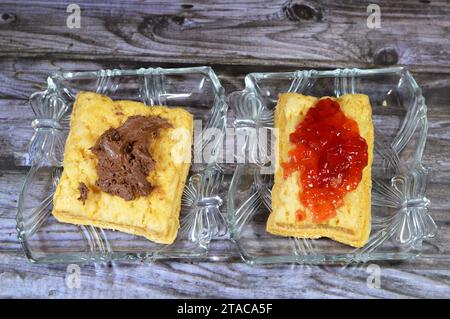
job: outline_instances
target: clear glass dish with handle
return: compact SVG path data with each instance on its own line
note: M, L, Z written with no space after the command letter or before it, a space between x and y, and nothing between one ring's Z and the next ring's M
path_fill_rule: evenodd
M227 211L229 231L244 261L251 264L289 262L316 264L348 263L375 260L409 259L419 255L423 249L435 236L438 228L427 210L430 202L426 197L427 171L422 164L422 156L427 136L427 109L421 90L410 73L402 67L379 69L340 69L328 71L307 70L303 71L275 73L251 73L245 77L245 90L231 93L227 99L235 114L234 124L237 135L254 136L253 140L248 137L236 157L249 159L237 165L230 186L227 201ZM340 96L347 93L366 93L371 101L375 134L374 157L372 168L372 223L370 239L364 247L356 249L327 239L304 239L271 235L266 230L266 224L271 208L271 191L273 184L273 173L266 173L271 161L268 143L259 141L261 135L257 131L261 128L272 129L274 111L278 98L278 94L284 92L295 92L318 97L327 96Z
M32 94L30 102L36 117L32 124L35 132L29 147L29 161L30 167L19 198L17 221L19 239L29 260L42 263L63 262L106 261L118 259L129 259L152 260L160 258L195 258L207 255L209 242L213 236L225 233L226 227L219 208L223 201L218 195L223 173L215 163L215 152L223 136L226 124L227 105L225 99L225 92L213 70L208 67L166 69L156 68L129 70L104 70L88 72L69 72L54 74L47 79L47 90ZM72 106L77 92L82 90L96 92L114 99L141 101L150 107L154 105L180 106L192 113L200 128L195 134L200 133L200 137L194 136L193 158L198 160L192 164L183 194L180 218L180 229L174 243L170 245L156 244L142 237L94 227L60 223L51 215L53 194L62 171L62 162ZM203 151L207 145L209 153Z

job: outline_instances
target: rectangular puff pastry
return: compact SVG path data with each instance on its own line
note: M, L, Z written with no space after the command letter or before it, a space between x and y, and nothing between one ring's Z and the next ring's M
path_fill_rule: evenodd
M190 167L193 126L193 116L188 112L180 108L169 108L161 106L147 106L142 103L131 101L114 101L105 96L89 92L80 92L77 96L71 116L70 129L65 148L63 165L64 169L54 195L53 215L58 221L81 225L89 225L116 230L145 237L150 240L158 243L169 244L175 240L179 226L179 217L182 193ZM147 179L154 188L149 194L129 201L102 191L95 184L97 177L96 166L98 159L89 149L94 145L101 134L111 127L115 128L120 126L132 115L154 115L167 119L173 127L161 131L157 138L149 145L152 158L156 161L156 167L151 170ZM80 195L79 186L80 181L87 186L88 192L85 204L78 199ZM188 134L178 134L181 127Z
M283 169L279 163L288 161L288 152L292 146L289 141L289 136L306 114L309 109L319 100L315 97L293 93L280 94L278 103L275 112L275 126L278 130L277 159L273 190L272 191L272 210L267 223L267 231L272 234L305 238L314 238L327 237L339 242L355 247L362 247L367 241L370 233L371 213L371 166L373 159L373 146L374 140L373 125L371 117L371 105L367 95L357 94L350 94L344 95L337 99L344 114L357 122L361 136L365 139L368 145L368 164L363 170L362 179L357 188L344 197L344 205L337 209L336 216L320 224L312 222L311 213L300 203L299 194L301 186L298 182L299 178L299 172L292 173L286 180L283 175ZM301 221L296 219L296 211L300 209L306 212L307 218Z

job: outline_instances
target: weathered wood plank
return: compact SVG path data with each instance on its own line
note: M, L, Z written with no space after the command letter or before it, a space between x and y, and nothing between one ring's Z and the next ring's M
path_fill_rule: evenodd
M350 268L334 267L319 267L287 265L253 267L238 263L199 263L159 262L154 264L115 262L108 265L80 265L81 289L69 289L65 283L67 269L65 265L44 266L25 263L20 255L0 253L0 279L2 283L0 297L40 297L63 298L163 298L209 297L236 298L321 298L325 297L370 298L416 298L427 297L431 298L448 297L450 293L450 278L447 271L437 269L409 270L399 270L399 264L395 267L381 265L381 289L369 288L367 284L368 275L366 266Z
M0 79L3 84L0 88L0 99L28 99L32 93L46 88L46 78L53 73L59 71L90 71L104 69L135 69L143 67L173 67L188 66L189 64L179 64L151 62L117 61L102 60L90 61L75 59L25 59L5 58L0 60ZM449 114L449 107L450 93L448 89L450 85L450 78L444 73L412 72L422 89L428 105L430 116L445 117ZM297 67L281 66L251 65L236 66L224 64L217 64L211 66L219 77L227 93L243 88L245 75L252 72L297 71Z
M188 7L184 1L163 2L159 1L134 2L122 1L105 4L88 1L77 1L81 8L81 28L70 29L66 26L68 1L42 3L23 1L7 1L0 4L3 20L0 26L0 57L45 57L118 60L123 59L134 61L215 64L287 65L297 67L346 67L400 64L409 66L415 70L450 72L450 41L448 35L450 4L446 1L433 1L429 3L394 1L377 1L381 9L381 29L369 29L366 24L368 3L349 1L279 1L254 1L242 3L231 1L216 1L204 3L194 3Z

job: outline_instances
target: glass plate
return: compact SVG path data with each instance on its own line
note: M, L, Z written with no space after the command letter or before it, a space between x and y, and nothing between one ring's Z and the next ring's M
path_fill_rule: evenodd
M19 199L17 221L18 235L29 261L45 263L59 262L106 261L116 259L143 259L198 257L206 256L211 238L225 233L226 229L225 221L219 210L222 200L217 196L223 175L221 169L215 163L216 151L223 137L225 128L227 107L224 90L212 69L208 67L170 69L106 70L91 72L70 72L56 74L48 78L46 91L34 93L31 97L31 105L36 117L32 124L35 130L29 149L29 161L30 167ZM76 93L81 90L92 91L106 95L113 99L121 99L142 101L147 105L181 106L193 114L196 126L202 134L194 136L193 159L198 159L192 165L183 195L180 217L180 229L175 242L170 245L156 244L142 237L89 226L78 226L59 222L51 215L53 192L62 171L62 162L72 106Z
M236 134L249 136L237 157L250 159L237 166L231 182L227 201L228 223L232 239L236 244L244 261L248 263L266 263L289 262L321 264L363 262L373 260L407 259L418 255L421 251L424 240L434 238L437 228L427 209L430 202L425 196L427 172L421 161L427 135L427 121L425 101L415 80L407 70L398 67L371 70L349 69L340 69L329 71L317 71L313 70L278 73L250 73L245 77L246 90L232 93L228 98L230 107L234 110ZM372 229L369 241L364 247L357 249L326 239L303 239L270 235L265 229L271 206L271 190L273 183L273 173L266 167L272 163L267 151L270 146L261 140L260 128L273 129L273 112L280 92L295 92L319 97L326 96L338 96L348 93L366 93L371 101L375 131L374 159L372 169Z

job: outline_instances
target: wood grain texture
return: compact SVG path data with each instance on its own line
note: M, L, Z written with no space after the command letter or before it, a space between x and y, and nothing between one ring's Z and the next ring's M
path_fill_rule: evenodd
M81 11L80 28L69 29L66 25L68 1L47 2L7 1L0 4L0 11L6 14L4 23L0 27L0 57L15 57L19 51L21 56L96 59L100 58L115 61L122 59L138 61L213 64L287 65L297 67L347 67L398 64L408 65L415 70L450 72L449 46L450 40L448 34L450 5L449 1L436 1L426 4L416 1L377 1L381 9L381 29L371 29L366 26L368 1L284 1L215 1L192 3L192 7L186 8L185 1L118 1L102 3L87 1L78 1Z
M418 1L378 1L382 11L382 29L369 30L366 25L368 1L216 1L200 2L178 1L121 1L107 4L94 1L77 1L82 10L80 30L66 28L67 1L3 1L0 5L0 143L0 283L0 297L76 298L121 297L185 298L190 297L287 298L343 297L358 298L395 298L450 297L449 260L420 260L409 262L381 263L381 289L368 288L366 266L344 267L319 267L292 265L250 266L240 263L236 252L225 262L158 262L154 264L119 262L81 265L81 289L70 289L65 285L66 265L33 265L26 261L17 240L15 217L19 192L27 171L27 145L33 132L30 124L34 116L27 101L30 94L46 87L46 76L56 71L77 71L107 68L170 67L192 65L211 65L218 74L227 92L242 89L245 73L257 71L283 71L303 68L370 67L395 64L408 66L423 89L429 111L429 135L423 161L430 171L427 195L432 201L430 209L436 222L448 224L450 208L450 77L449 47L450 3L446 1L433 1L429 4ZM212 250L234 249L230 242L214 241L211 246ZM450 234L443 233L444 244L450 242ZM388 129L396 124L387 120L384 125Z
M46 266L23 263L23 259L21 255L0 253L0 279L2 283L0 297L99 298L185 298L189 297L220 298L339 298L344 296L351 298L396 298L447 297L450 293L450 279L446 270L402 270L397 267L381 267L381 289L368 288L366 267L344 269L339 267L318 267L291 265L252 267L239 263L200 263L160 262L153 264L114 262L108 265L81 265L81 289L69 289L66 285L67 267L62 265Z

